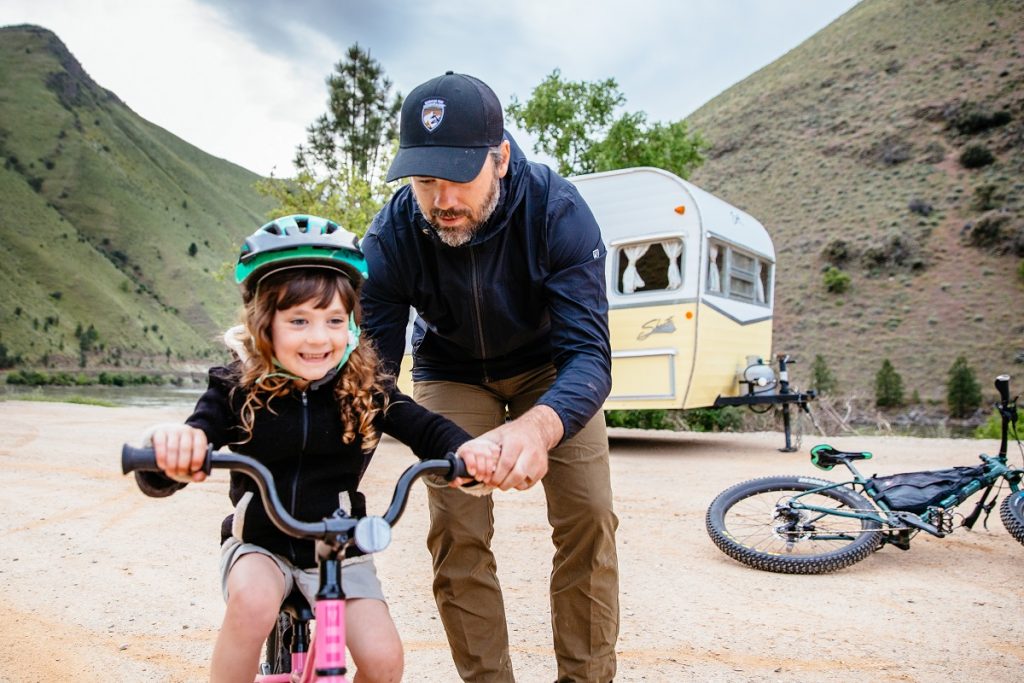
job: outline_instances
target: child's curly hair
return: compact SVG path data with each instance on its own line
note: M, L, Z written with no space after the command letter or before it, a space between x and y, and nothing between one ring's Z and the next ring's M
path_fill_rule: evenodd
M283 374L274 361L272 327L275 313L312 300L315 308L327 308L338 294L343 306L358 324L361 320L361 311L356 290L348 278L333 270L322 268L296 268L273 273L260 281L256 293L243 304L242 320L246 333L242 341L248 357L243 359L239 388L247 393L241 412L242 427L250 440L256 410L266 406L271 399L288 394L296 388L294 379ZM384 385L388 378L380 373L378 357L369 341L363 337L340 371L340 377L335 386L335 395L340 407L340 416L343 426L343 443L351 444L359 433L362 438L362 449L366 452L372 451L380 439L372 424L378 413L387 409L387 396Z

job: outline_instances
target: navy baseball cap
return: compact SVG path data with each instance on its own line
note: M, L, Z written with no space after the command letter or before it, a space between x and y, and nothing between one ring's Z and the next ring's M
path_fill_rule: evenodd
M400 121L400 147L386 177L387 182L410 176L425 176L462 183L471 181L480 173L490 148L501 144L504 135L502 108L494 92L483 82L473 77L450 71L415 88L404 101Z

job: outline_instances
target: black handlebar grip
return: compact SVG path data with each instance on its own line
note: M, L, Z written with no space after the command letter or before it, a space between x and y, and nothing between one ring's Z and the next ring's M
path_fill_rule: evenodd
M122 449L121 461L123 474L128 474L137 471L158 471L155 452L153 448L138 448L125 444Z
M159 471L156 461L155 451L152 447L142 448L134 447L128 444L124 444L122 450L121 464L123 474L128 474L137 471ZM202 469L206 474L210 474L212 468L211 457L213 447L208 445L207 454Z
M1009 383L1010 377L1008 374L998 375L995 381L995 385L1001 397L1002 403L1007 404L1010 398L1009 393Z
M466 468L465 462L454 453L448 453L445 457L451 464L451 469L445 477L446 481L452 481L457 478L472 478Z

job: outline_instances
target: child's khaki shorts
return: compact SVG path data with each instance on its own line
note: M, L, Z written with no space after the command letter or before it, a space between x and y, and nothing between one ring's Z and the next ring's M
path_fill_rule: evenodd
M277 555L258 545L245 543L234 537L230 537L222 544L220 561L222 594L226 602L228 597L227 578L231 568L238 558L249 553L258 553L268 556L278 565L286 581L285 595L289 595L297 584L312 608L315 606L315 596L319 589L319 573L317 569L302 570L296 567L286 558ZM342 565L342 586L346 599L368 598L386 602L371 554L359 557L344 559Z

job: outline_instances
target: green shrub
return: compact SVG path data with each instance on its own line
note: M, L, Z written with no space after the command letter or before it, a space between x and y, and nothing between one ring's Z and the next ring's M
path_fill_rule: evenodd
M727 406L720 408L704 408L685 411L682 416L685 428L690 431L699 432L738 431L743 427L743 418L741 410L737 407Z
M903 403L903 384L901 375L896 371L890 360L885 358L875 378L876 407L900 407Z
M978 144L973 144L966 147L960 156L960 162L963 167L969 169L981 168L994 162L994 155L984 145Z
M836 239L826 245L822 253L826 260L831 264L836 264L841 265L847 262L851 256L851 251L850 246L846 240Z
M605 412L606 422L609 427L614 427L640 429L675 429L668 419L668 410L611 410Z
M961 134L970 135L1008 124L1012 119L1011 113L1005 110L993 112L978 105L967 105L959 111L953 120L953 124Z
M956 358L948 373L947 394L947 404L951 417L958 418L966 418L975 412L981 404L982 398L980 386L976 379L974 371L970 366L966 357L962 355Z
M1000 192L998 186L994 184L984 184L974 188L973 198L971 204L971 208L978 211L988 211L997 208L1006 197Z
M977 219L967 223L961 231L966 242L971 246L987 249L999 254L1013 254L1019 256L1024 256L1024 222L1013 223L1011 214L1004 210L988 211Z
M846 292L850 286L851 280L849 275L834 266L830 266L825 270L823 278L825 286L828 292L839 294Z
M929 203L924 200L917 198L910 200L907 208L913 213L917 214L924 217L930 216L934 212L934 207Z
M1001 439L1001 418L997 413L993 413L987 418L986 422L976 428L973 433L973 437L977 439Z
M21 355L11 355L5 344L0 343L0 369L9 369L21 363ZM1022 263L1022 276L1024 276L1024 263Z

